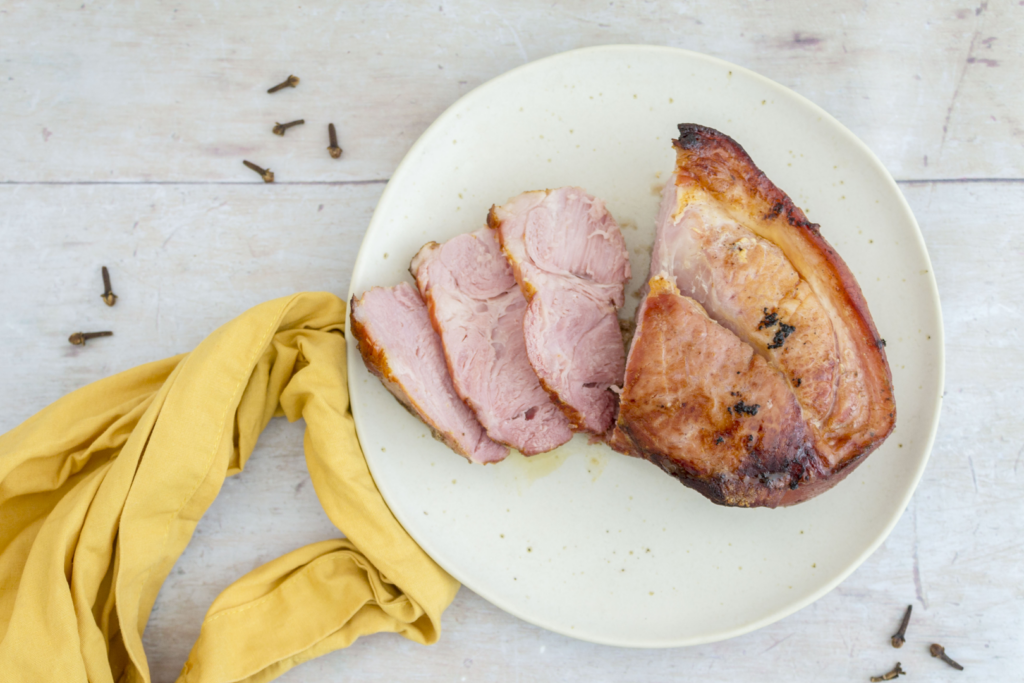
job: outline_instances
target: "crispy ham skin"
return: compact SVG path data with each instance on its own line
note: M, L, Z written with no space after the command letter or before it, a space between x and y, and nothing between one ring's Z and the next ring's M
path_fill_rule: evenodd
M391 288L374 287L359 298L352 297L350 312L352 331L366 366L405 407L430 427L435 437L471 462L478 463L499 462L507 456L508 449L490 439L472 412L457 395L451 381L438 334L432 327L427 308L416 289L405 282Z
M527 305L493 231L485 227L473 233L459 235L441 245L431 241L413 258L410 269L427 304L433 326L440 335L455 391L473 411L491 439L517 449L527 456L551 450L572 438L569 422L542 387L527 357L523 326Z
M891 433L896 419L891 377L883 348L860 289L849 269L812 222L753 163L735 140L704 126L682 124L678 141L675 180L665 188L652 260L648 299L639 308L637 330L629 356L620 416L607 441L619 451L649 459L719 504L746 506L785 506L811 498L841 480ZM766 389L768 373L775 377L769 395L743 399L739 417L725 420L720 410L730 407L721 391L749 392L751 388L707 385L707 377L744 348L758 364L758 393ZM762 413L770 425L742 435L750 445L734 444L722 426L755 424ZM692 330L676 331L685 352L676 347L665 317L708 331L704 342L692 341ZM660 353L665 360L658 371L646 366ZM749 379L746 370L736 365L736 381ZM674 416L655 419L657 405ZM649 376L653 371L663 374L662 388ZM691 391L707 398L705 404L694 399ZM702 344L716 344L709 356ZM757 416L746 409L758 404Z
M523 326L528 358L541 383L570 422L572 429L602 435L613 425L618 400L613 390L622 386L625 357L616 311L624 304L624 284L631 278L628 254L618 225L601 202L578 187L523 193L502 206L492 206L487 223L496 233L517 281L529 304Z

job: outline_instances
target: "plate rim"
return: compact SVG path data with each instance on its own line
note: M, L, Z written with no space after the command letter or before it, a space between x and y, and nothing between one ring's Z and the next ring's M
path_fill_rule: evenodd
M892 515L876 538L830 580L814 591L760 618L698 637L638 641L609 638L569 629L526 613L485 589L481 590L428 551L429 556L441 567L473 592L505 612L543 629L575 639L602 645L647 649L694 646L735 638L760 629L783 619L817 601L832 591L862 565L890 535L904 513L920 482L931 456L939 425L946 379L945 336L939 291L931 259L920 226L896 181L872 150L833 115L799 93L748 68L713 56L681 48L658 45L617 43L568 50L526 63L504 72L477 86L454 101L427 127L405 154L387 182L361 241L349 282L346 304L354 298L353 284L367 257L366 241L382 219L381 210L398 184L395 180L403 180L434 130L447 122L468 98L474 98L525 71L545 68L556 62L597 53L628 52L648 52L670 54L732 70L801 105L816 114L863 154L869 163L893 192L900 210L914 229L915 245L927 264L926 284L931 293L930 302L938 325L932 336L937 337L936 368L937 391L928 410L922 412L931 422L917 466ZM350 398L353 393L352 367L360 356L354 349L355 339L346 323L347 369ZM356 402L349 399L358 437L360 417ZM425 550L430 545L406 531ZM392 513L401 524L401 518L392 508ZM374 468L366 459L372 476Z

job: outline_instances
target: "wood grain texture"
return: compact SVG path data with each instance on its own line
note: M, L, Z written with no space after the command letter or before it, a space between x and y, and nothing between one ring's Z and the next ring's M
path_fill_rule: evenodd
M458 96L517 65L569 49L611 43L652 43L684 48L716 56L754 70L801 93L835 115L873 148L896 178L1020 177L1024 170L1024 92L1020 87L1024 26L1024 7L1012 0L931 3L893 3L834 0L809 12L803 2L700 1L684 5L647 2L533 2L341 3L332 8L263 1L244 4L145 1L117 10L96 2L31 3L25 0L3 2L0 53L0 148L5 149L2 181L141 181L251 180L238 158L247 157L278 172L278 181L362 180L387 178L414 140ZM335 121L345 153L340 164L326 156L326 124ZM289 131L284 139L269 134L274 122L305 118L308 125ZM303 80L298 87L269 96L264 91L293 72Z
M440 2L342 3L328 10L280 4L139 3L116 12L98 3L0 2L0 281L4 294L0 324L0 431L8 430L68 391L137 364L188 350L218 326L258 302L308 288L345 293L358 246L386 180L413 141L440 112L471 88L523 62L584 45L646 42L690 48L745 65L800 92L839 118L869 145L899 180L922 226L942 295L947 347L946 397L932 459L909 508L883 546L833 593L778 623L737 639L694 648L642 652L592 645L552 634L510 617L464 588L444 618L442 640L425 648L391 635L372 636L285 674L282 681L587 681L736 680L864 681L900 662L918 680L1019 680L1024 664L1024 425L1023 305L1024 113L1024 7L1017 2L885 3L833 1L811 12L801 3L512 3ZM337 534L317 503L302 457L302 425L273 420L244 473L228 480L160 594L144 639L155 682L174 681L213 598L238 576L285 551ZM896 652L887 642L907 603L916 605L906 647ZM113 328L115 336L77 349L65 341L72 331ZM926 655L929 642L939 642L968 669L961 675ZM336 122L346 155L334 162L324 151L327 121ZM272 167L280 182L266 186L240 163L242 157ZM117 307L100 303L102 264L110 267ZM304 78L298 89L267 96L264 91L292 72ZM274 121L303 117L309 122L280 138L269 134ZM961 178L1003 178L998 182L962 182Z

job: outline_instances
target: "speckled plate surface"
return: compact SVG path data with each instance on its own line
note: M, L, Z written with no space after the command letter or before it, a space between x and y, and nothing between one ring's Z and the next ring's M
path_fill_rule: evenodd
M482 227L488 208L526 190L577 184L602 198L621 225L631 252L634 292L645 282L660 188L674 167L670 141L682 121L713 126L738 140L764 172L816 221L858 278L887 349L895 384L898 415L896 431L856 472L834 489L805 504L781 510L746 510L717 507L646 462L621 456L580 436L554 452L526 459L516 453L497 466L473 466L431 438L426 427L403 410L363 365L353 339L348 346L351 397L358 432L376 482L400 522L436 561L469 588L508 612L555 632L600 643L644 647L692 645L737 636L776 621L818 599L849 575L887 536L905 508L925 466L936 430L944 372L942 332L938 295L928 255L916 222L893 180L869 150L830 115L798 95L750 71L707 56L658 46L612 46L572 51L526 65L484 84L455 103L416 142L387 186L366 235L353 273L350 294L409 279L408 262L423 243ZM629 296L624 316L632 314L637 298Z

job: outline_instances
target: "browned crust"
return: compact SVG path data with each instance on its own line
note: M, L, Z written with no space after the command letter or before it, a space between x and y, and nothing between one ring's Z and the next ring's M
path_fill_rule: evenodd
M417 409L390 370L385 352L381 346L375 342L366 327L355 318L355 311L358 305L356 298L353 294L349 307L349 315L352 335L357 341L358 348L368 371L379 379L385 387L408 412L423 422L430 430L434 438L443 443L460 455L468 459L472 457L457 442L440 431Z
M495 231L502 251L513 270L514 277L529 306L533 306L533 298L537 291L535 287L523 279L518 261L514 259L505 246L500 229L502 222L497 213L497 206L493 204L487 215L487 227ZM573 432L587 431L583 428L585 421L583 414L561 400L558 392L550 387L542 377L537 376L541 386L549 396L551 400L559 409L569 422L570 428Z
M656 446L647 427L652 417L690 414L705 417L706 406L685 402L651 407L649 402L638 407L625 392L615 428L606 440L613 448L625 454L646 459L718 505L737 507L776 507L790 505L809 499L834 485L846 475L833 476L802 423L772 426L763 424L746 441L736 437L743 427L742 420L732 415L724 422L716 422L711 430L702 430L701 451L720 455L736 462L736 466L725 472L713 472L687 457L676 458ZM640 335L650 330L647 326L659 327L658 320L673 308L682 297L673 282L656 275L649 283L650 291L643 305L645 323L639 330ZM643 358L639 367L627 368L627 383L632 373L643 372Z
M351 332L357 341L357 345L366 366L369 371L385 383L395 383L396 381L388 365L386 355L382 347L375 343L364 325L355 318L355 311L358 304L354 294L349 305Z
M883 346L860 288L847 265L820 233L818 225L810 221L785 193L770 181L738 143L719 131L696 124L679 124L680 137L673 141L678 157L678 182L694 181L731 211L742 223L781 248L797 270L822 300L832 303L833 321L845 326L863 377L856 385L868 393L868 417L853 434L842 427L834 414L822 427L822 435L834 452L835 480L840 470L851 469L885 440L895 426L895 410L891 374ZM836 403L841 406L844 388L840 387Z
M611 448L622 454L627 456L645 459L645 457L634 444L632 440L619 426L617 422L612 424L612 428L600 438Z
M515 279L528 303L530 303L537 290L531 283L524 281L521 272L519 263L510 253L505 246L500 229L502 223L501 219L497 216L497 206L493 204L487 215L487 227L496 231L497 238L502 251L512 268ZM550 193L550 189L544 191Z
M585 420L583 415L571 406L560 399L558 392L550 387L539 375L538 379L541 386L549 396L551 400L567 419L569 423L570 429L574 432L583 432L588 431L583 428Z
M441 246L437 241L427 241L417 252L410 261L408 271L418 285L418 279L417 275L418 269L418 265L421 260L421 255L427 250L432 250Z
M854 469L850 467L838 472L828 473L814 466L817 459L812 457L793 459L789 471L768 471L753 457L733 476L705 475L689 471L683 463L660 453L639 449L626 455L637 455L649 461L690 488L700 493L715 504L730 507L765 507L772 508L789 506L808 500L829 489L847 476ZM777 478L778 484L768 483Z
M419 287L418 270L415 266L420 256L425 250L440 247L439 243L432 241L425 244L417 253L411 261L409 270L417 284L420 294L426 305L429 319L432 327L442 340L442 349L445 361L449 374L453 379L453 387L457 396L468 409L479 419L477 407L469 397L461 394L454 381L455 376L453 363L447 347L443 342L444 332L436 313L436 307L434 297ZM485 428L489 438L502 445L511 448L516 448L516 445L498 439L491 435ZM535 453L522 453L527 456Z
M428 317L435 332L443 339L443 331L435 312L435 304L432 296L428 294L420 284L418 275L421 256L425 251L438 249L441 245L435 241L429 241L422 246L410 261L408 271L413 278L422 299L427 307ZM453 376L452 366L447 349L442 342L442 348L449 374ZM475 412L474 408L460 394L460 397L469 408Z
M496 213L497 207L496 205L492 205L492 206L488 212L486 222L488 228L495 230L499 230L500 228L501 222Z

